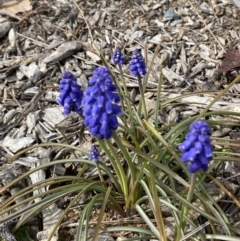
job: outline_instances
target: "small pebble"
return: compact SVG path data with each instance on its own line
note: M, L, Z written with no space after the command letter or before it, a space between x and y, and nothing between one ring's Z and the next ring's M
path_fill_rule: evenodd
M214 83L210 82L207 81L204 85L203 83L202 90L217 90L218 88Z
M170 9L164 14L164 18L170 20L176 20L180 18L180 14L179 16L174 10Z

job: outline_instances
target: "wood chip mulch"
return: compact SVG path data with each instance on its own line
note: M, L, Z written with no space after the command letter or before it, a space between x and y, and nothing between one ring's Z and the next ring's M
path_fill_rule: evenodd
M58 84L64 70L69 70L78 78L78 82L85 89L95 67L102 64L98 51L99 49L111 66L112 70L118 74L117 70L111 61L112 52L117 45L122 46L126 59L126 63L123 68L130 92L138 91L137 81L129 75L128 64L132 51L136 48L147 51L147 64L150 65L155 51L159 45L159 51L155 59L148 83L146 97L148 110L154 109L156 105L156 93L159 76L163 73L162 101L175 97L181 94L204 91L200 94L179 100L185 104L166 109L159 119L160 124L177 122L197 114L228 84L240 73L239 64L227 72L218 71L229 48L238 53L240 52L240 7L237 0L209 0L205 1L197 0L158 0L121 0L117 1L107 0L100 1L60 0L20 0L12 2L32 9L16 13L7 11L6 5L11 0L0 0L0 186L2 187L23 173L31 167L39 164L43 160L47 162L61 158L72 157L65 148L40 148L23 156L24 160L20 158L9 164L8 160L21 150L35 144L54 142L64 143L66 139L62 135L63 131L70 145L78 145L81 140L79 133L82 121L80 117L73 113L68 116L64 116L61 107L57 105L56 98L59 93ZM236 84L226 95L213 106L210 110L218 110L239 111L239 101L240 84ZM90 137L85 130L84 140L81 144L83 148L90 149ZM231 127L223 130L216 130L215 136L230 136ZM60 175L66 171L67 165L56 170ZM4 201L6 197L4 193L0 198L0 203ZM106 215L106 224L111 219ZM76 153L82 157L87 157L82 153Z

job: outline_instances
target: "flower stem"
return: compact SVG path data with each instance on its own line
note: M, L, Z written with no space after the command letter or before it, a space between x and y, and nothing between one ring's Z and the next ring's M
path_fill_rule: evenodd
M96 166L99 174L100 180L103 182L105 182L103 178L103 176L101 170L99 166L99 164L100 163L96 162Z
M141 76L139 75L138 74L137 78L139 86L139 88L141 99L139 106L141 106L141 102L143 106L144 117L147 121L148 119L148 117L146 105L144 96L144 92L142 82Z
M120 181L121 185L125 200L127 200L129 193L129 191L127 182L127 178L126 176L123 168L118 155L117 155L116 151L113 146L111 141L110 140L106 140L107 143L110 150L110 152L113 156L113 158L111 158L111 164L112 164L117 175Z
M110 160L111 164L112 162L113 167L115 170L116 175L119 177L120 175L119 169L117 168L117 164L115 162L114 158L112 154L109 150L109 148L107 148L106 144L101 140L98 139L98 142L101 147L104 151ZM122 187L122 182L120 181L121 189ZM118 191L121 192L121 190Z
M128 92L128 90L126 84L126 83L123 72L121 65L118 65L121 78L123 85L123 91L124 89L123 93L126 95L124 95L124 99L126 103L128 111L130 118L129 118L131 125L132 130L134 128L133 119L133 114L130 102L129 99L130 101L130 96ZM124 124L127 126L125 122ZM123 119L126 120L126 118Z
M121 65L118 65L119 70L121 78L123 85L123 89L125 93L125 99L128 109L131 115L131 106L129 100L129 94L127 89L126 82L124 77L123 72Z
M182 229L183 233L186 225L186 222L183 217L188 215L189 207L184 205L183 210L181 217L180 224L177 231L177 236L175 240L178 241L180 240L180 235ZM189 202L193 201L192 200L192 199L194 192L196 182L197 178L197 173L195 173L191 175L190 187L188 192L187 199L185 199Z
M132 161L132 159L124 145L123 146L122 142L116 133L117 132L113 132L113 138L121 151L124 156L125 159L129 167L131 176L130 179L130 183L134 184L133 183L136 178L136 171ZM126 201L128 200L126 199L125 199ZM127 206L126 208L128 208Z

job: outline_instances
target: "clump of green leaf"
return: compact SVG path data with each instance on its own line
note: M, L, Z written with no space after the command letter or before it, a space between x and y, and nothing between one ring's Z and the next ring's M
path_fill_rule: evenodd
M240 117L239 113L223 111L209 111L210 107L233 85L238 81L240 77L236 79L220 93L216 97L198 116L191 117L178 123L159 125L158 117L162 111L178 103L178 99L185 98L184 94L169 100L161 101L161 89L163 78L161 73L159 78L155 110L149 112L147 106L144 95L159 48L158 46L151 61L146 63L140 51L136 50L133 54L130 65L130 70L137 79L139 86L140 99L138 105L131 100L122 68L124 60L119 49L114 59L119 71L119 76L111 71L111 66L100 53L104 66L98 69L90 80L90 84L83 97L84 101L82 105L84 121L99 149L90 151L90 160L80 158L56 160L38 167L29 171L2 189L2 193L9 188L38 170L59 164L73 163L96 167L99 174L99 180L84 177L84 170L76 176L53 177L25 188L6 200L1 206L0 215L5 215L0 222L4 222L21 217L13 230L14 232L29 219L51 204L68 195L72 196L71 201L58 220L48 240L52 238L69 210L74 206L81 195L90 191L95 195L83 209L78 222L76 240L96 240L99 232L130 231L139 235L136 239L146 239L154 238L165 241L169 239L180 240L187 238L202 240L212 239L221 240L236 240L240 230L232 224L217 202L207 193L203 183L210 179L218 185L220 189L225 190L223 186L215 177L219 166L225 159L238 161L239 153L233 153L230 147L236 144L229 140L213 139L212 144L218 146L212 159L210 153L191 142L188 147L186 141L181 149L190 153L192 157L180 157L178 146L184 139L190 125L200 119L206 119L208 134L210 134L210 127L219 126L240 126L237 121L220 122L211 120L211 116L227 116ZM123 218L133 219L133 225L110 227L103 228L101 225L106 207L113 209ZM48 147L55 146L67 148L88 155L90 150L65 144L55 143L44 143L27 148L14 156L11 161L30 150L39 147ZM93 234L88 232L91 214L93 206L101 203L99 218ZM202 149L208 157L200 160L203 168L196 168L194 174L190 173L184 161L198 163ZM69 101L68 96L61 94L62 103L67 113L76 107L74 96ZM166 224L167 220L164 216L162 210L163 206L168 208L171 217L172 233L167 233ZM206 233L204 228L200 229L197 220L192 217L204 217L210 227L211 233ZM145 228L134 225L134 218L136 214L143 220ZM33 191L41 187L46 188L46 192L34 196ZM15 199L26 195L31 195L20 203L15 203ZM47 186L58 183L63 184L51 190L47 190ZM106 166L98 152L104 153L104 158L111 164ZM20 209L21 205L33 203L26 208ZM221 235L217 233L216 227L221 227ZM238 206L238 200L229 195ZM191 233L186 233L186 227L190 228ZM123 198L123 203L119 203L119 197ZM111 188L108 184L107 180L111 180ZM208 167L202 163L207 160ZM205 143L201 136L201 145ZM202 91L193 95L206 93ZM150 207L145 210L144 205ZM10 210L12 214L6 215ZM80 106L76 105L79 112ZM36 198L41 198L37 203ZM143 51L147 54L147 48ZM121 113L119 108L121 102Z

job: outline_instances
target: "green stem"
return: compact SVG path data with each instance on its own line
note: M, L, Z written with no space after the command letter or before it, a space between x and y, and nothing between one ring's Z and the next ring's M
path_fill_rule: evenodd
M127 119L130 123L132 131L133 129L134 131L134 124L133 119L134 121L134 116L130 102L130 96L126 85L126 81L125 80L123 71L121 65L118 65L121 79L122 80L123 88L122 94L124 94L122 102L123 101L125 101L127 106L127 108L123 110L125 110L127 112L128 109L128 113L129 117L128 118L125 114L123 120L125 126L128 127ZM126 137L128 133L124 133L124 137Z
M121 151L124 156L125 159L129 167L131 176L130 178L130 182L132 185L135 179L136 181L136 171L132 161L132 159L127 150L123 144L121 140L117 135L116 132L113 132L113 138ZM126 208L128 208L127 206ZM126 200L127 202L127 199Z
M137 175L135 180L134 181L133 185L130 188L130 192L128 200L127 199L125 206L126 204L126 211L130 205L131 201L135 202L134 196L135 198L135 196L139 197L138 192L139 194L139 188L141 188L141 186L139 186L139 182L140 180L143 176L143 171L145 167L144 165L143 165ZM135 194L137 195L134 195Z
M103 178L103 176L101 170L99 166L99 164L100 163L96 162L96 166L99 174L100 180L104 183L105 182Z
M155 114L155 127L157 130L158 126L158 119L160 107L160 101L161 91L163 79L163 75L161 70L160 76L158 82L157 97L156 107Z
M123 144L121 140L117 135L116 132L113 132L113 138L122 152L124 156L126 161L128 164L133 178L135 179L135 168L133 164L132 159L128 152L127 151L127 150Z
M140 100L139 106L141 106L140 102L141 104L142 102L143 107L144 117L147 121L148 119L146 104L144 96L144 92L142 82L141 76L139 75L138 74L137 78L139 86L140 95L141 97L141 102Z
M106 154L106 155L109 159L113 167L118 178L120 178L121 174L120 176L120 172L114 156L111 154L114 154L110 152L106 145L103 141L98 139L98 142L99 144ZM121 185L121 190L117 190L121 193L124 193L123 188L123 184L121 179L119 179L120 187Z
M190 202L192 201L192 199L194 192L196 182L197 178L197 173L195 173L191 175L190 187L188 193L187 197L187 201ZM189 209L187 206L184 210L184 215L187 216Z
M127 178L123 168L120 160L119 157L116 152L113 146L111 141L110 140L106 140L107 143L111 153L112 154L114 158L110 160L116 172L118 177L120 180L123 191L124 196L125 200L126 201L128 197L129 193L128 185L127 182Z
M186 225L186 220L182 219L185 218L183 217L188 215L189 207L185 205L184 205L182 214L181 215L180 225L179 226L177 232L177 236L175 240L178 241L180 240L180 235L182 229L183 233ZM187 198L186 200L190 203L191 203L195 188L195 186L197 178L197 173L195 173L191 175L190 187L188 193Z
M166 147L166 148L173 157L178 161L180 166L181 166L184 171L186 168L184 164L181 160L177 153L175 152L174 148L173 148L171 143L166 141L165 137L162 136L148 121L144 120L143 121L143 122L147 128L148 129L149 129L151 133L155 135L159 140L162 145ZM190 174L187 171L186 169L186 173L190 178Z
M123 72L121 65L118 65L121 78L123 85L124 92L125 94L125 98L124 98L126 102L128 109L130 117L133 117L133 115L131 105L129 100L130 96L128 92L128 90L126 84L126 83ZM132 118L130 118L130 120L133 127Z

